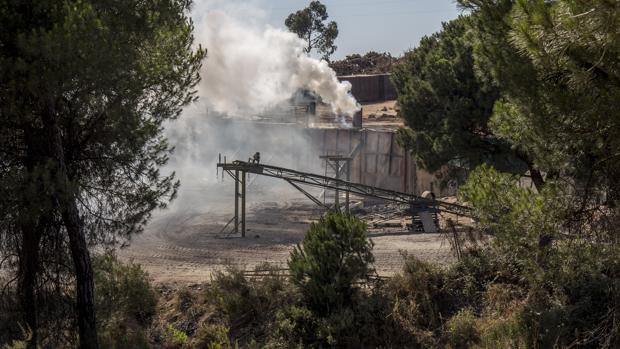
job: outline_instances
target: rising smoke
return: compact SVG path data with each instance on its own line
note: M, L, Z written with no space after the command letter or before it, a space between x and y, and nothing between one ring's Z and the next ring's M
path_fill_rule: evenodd
M196 40L208 49L208 57L201 75L200 96L204 98L214 111L229 115L242 116L264 112L286 101L301 88L314 92L337 113L351 115L359 109L355 100L349 93L351 87L348 82L339 82L334 71L328 66L327 62L308 57L303 51L305 43L294 34L247 18L237 18L241 15L246 16L248 11L240 11L217 9L210 9L208 5L197 6L194 12L204 11L196 16Z
M316 146L304 130L293 125L283 126L268 125L251 122L255 115L266 114L284 104L289 103L292 96L301 89L310 90L331 106L335 114L350 115L360 108L350 93L349 82L340 83L326 62L309 57L303 53L304 44L296 35L264 24L263 12L253 6L232 1L197 1L192 14L195 24L195 40L209 51L201 73L202 80L199 86L199 101L185 109L181 118L169 124L166 131L171 143L177 148L166 170L174 171L181 182L181 189L171 212L212 209L215 204L230 206L232 194L229 187L219 183L215 173L219 153L227 156L228 161L247 158L257 151L261 152L263 161L271 164L314 172L321 172ZM268 200L269 193L275 201L282 192L283 184L267 178L254 178L250 190L261 190L261 199Z

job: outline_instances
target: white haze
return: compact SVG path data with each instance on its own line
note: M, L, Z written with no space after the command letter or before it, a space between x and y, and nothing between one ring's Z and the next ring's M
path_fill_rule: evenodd
M232 179L226 178L227 183L217 183L216 166L219 152L229 160L246 160L256 151L261 152L262 161L270 164L321 173L318 144L313 142L308 132L294 125L278 125L258 124L250 121L257 114L268 115L270 110L287 103L299 89L312 90L339 115L351 115L360 108L350 93L349 82L340 83L326 62L308 57L303 53L304 43L293 34L263 24L262 12L253 6L232 1L197 1L192 14L195 24L195 41L208 50L201 74L202 80L198 88L199 101L185 109L181 118L168 124L166 130L167 135L176 149L166 169L167 173L173 171L181 181L180 193L168 213L210 210L223 207L231 209L233 198ZM263 177L250 179L252 184L248 189L249 201L258 200L279 201L283 195L292 193L285 182Z
M201 75L200 94L214 111L233 116L244 116L261 113L284 102L300 89L306 89L314 92L337 113L351 115L360 108L349 92L351 87L348 82L339 82L334 71L328 66L327 62L308 57L303 51L305 43L292 33L244 18L237 18L232 10L209 9L205 5L196 7L195 11L205 11L201 16L196 16L196 41L208 49L208 55ZM247 15L248 11L241 11L242 15Z

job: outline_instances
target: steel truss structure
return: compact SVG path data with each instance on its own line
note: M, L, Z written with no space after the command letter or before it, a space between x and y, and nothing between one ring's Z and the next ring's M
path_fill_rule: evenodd
M341 179L274 166L256 163L240 161L234 161L231 163L221 162L216 165L230 175L235 181L235 201L234 232L238 233L241 226L241 235L245 238L246 226L245 212L246 184L248 173L281 179L289 183L318 205L327 208L331 208L302 188L300 185L329 189L366 197L376 198L409 206L411 212L427 211L436 212L440 211L468 217L472 214L468 207L439 200L425 198L412 194L389 190L352 182Z

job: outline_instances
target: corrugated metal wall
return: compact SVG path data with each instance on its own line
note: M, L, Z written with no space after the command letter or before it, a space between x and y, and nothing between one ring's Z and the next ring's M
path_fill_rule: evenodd
M433 189L437 195L447 195L451 193L440 193L437 180L432 174L417 168L413 159L396 141L396 133L387 131L344 129L309 129L315 147L314 151L317 155L349 155L362 142L362 148L352 161L351 168L351 181L364 184L397 191L418 194L424 191Z
M341 76L338 77L340 81L347 81L351 83L352 87L351 92L358 102L374 102L390 100L395 100L397 97L397 93L395 88L390 79L390 74L380 74L376 75L363 75Z

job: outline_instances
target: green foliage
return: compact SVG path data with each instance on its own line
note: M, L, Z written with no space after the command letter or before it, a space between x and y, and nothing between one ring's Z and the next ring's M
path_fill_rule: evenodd
M288 306L277 313L277 319L275 323L273 338L278 340L272 341L284 345L290 344L315 343L318 341L317 334L318 322L312 311L305 307L301 306Z
M201 349L230 349L237 348L237 345L232 343L229 337L229 328L222 325L202 325L197 332L194 339L192 339L191 344L192 348Z
M372 271L371 264L374 260L371 252L373 244L367 237L365 224L352 216L337 212L329 212L317 222L312 224L301 245L297 246L291 254L289 264L291 274L290 282L296 286L300 293L295 302L281 307L274 323L274 331L267 347L290 347L294 346L313 347L370 347L393 342L385 333L392 333L391 329L392 321L385 321L389 316L389 308L388 301L381 292L360 292L356 284L367 279L368 274Z
M256 280L251 280L244 276L241 270L231 268L224 272L216 273L207 291L208 299L222 314L226 319L232 336L237 338L260 337L269 335L268 327L275 321L277 312L285 305L294 304L298 296L293 288L287 282L287 278L273 266L261 265L255 269L270 271L267 275Z
M397 345L410 342L409 335L401 331L391 318L391 304L384 294L377 291L376 293L357 297L353 305L332 313L326 316L319 316L305 306L294 305L285 307L279 312L273 327L273 333L268 343L270 347L293 347L297 346L308 347L375 347Z
M541 1L506 1L462 0L460 4L472 10L476 31L476 59L479 69L491 72L502 93L502 98L496 106L491 128L514 147L527 154L541 169L555 177L569 178L577 183L572 190L589 200L616 201L620 164L617 157L609 154L617 154L620 146L615 136L620 130L620 111L614 106L620 95L618 56L620 45L618 37L620 4L603 0L589 2L568 0L549 2ZM601 191L605 192L605 198L596 198Z
M480 334L476 326L476 321L477 319L472 311L468 309L465 309L460 311L448 320L446 326L446 333L448 345L449 348L458 349L467 349L479 341Z
M16 157L18 148L30 149L33 155L47 144L43 114L52 109L62 133L65 159L73 189L78 192L85 221L97 241L115 241L115 234L125 237L141 227L152 210L165 204L175 192L176 186L172 176L162 177L157 168L166 162L170 148L162 134L164 121L178 117L183 106L194 100L199 68L206 51L193 49L192 23L187 14L191 2L183 0L168 0L155 3L135 1L113 2L105 0L81 1L61 1L38 1L35 6L22 6L12 0L0 9L0 20L3 24L0 40L3 44L0 49L0 105L2 144L2 165L18 164L29 159ZM48 191L58 196L52 165L45 158L39 163L33 159L26 181L12 188L5 188L11 199L30 193L39 197L42 205L53 204L45 200ZM16 183L9 176L17 176L25 167L8 167L2 171L3 183ZM47 191L33 185L42 179Z
M599 244L587 239L566 239L563 234L568 195L553 182L548 182L540 193L521 187L513 176L500 173L491 168L483 166L473 171L461 194L475 210L480 226L495 236L487 254L492 260L490 271L483 274L487 297L497 299L482 307L489 317L505 314L507 310L496 308L501 299L524 299L523 303L514 305L515 310L502 322L487 326L511 329L506 338L512 343L525 343L527 347L568 346L578 342L583 347L596 347L600 345L612 347L618 343L617 326L608 324L616 315L618 299L615 295L620 284L616 260L620 255L617 247L606 244ZM506 297L489 291L501 283L505 289L512 289L512 296ZM500 338L498 333L491 331L482 342L498 343Z
M350 304L356 289L354 283L365 279L372 270L370 265L375 261L372 253L373 243L367 238L367 225L360 220L350 215L331 211L321 218L319 222L312 224L301 244L296 247L291 254L288 264L292 275L290 280L300 289L305 302L312 311L322 316L337 311Z
M479 342L477 345L472 346L472 348L482 348L486 349L505 348L527 348L531 347L526 344L527 332L515 314L506 318L492 318L480 319L478 322L479 330L481 334ZM535 348L537 346L530 346Z
M561 218L566 206L565 198L559 187L549 182L539 194L534 190L520 186L518 178L509 174L501 173L490 167L483 165L471 172L467 183L460 188L460 196L473 207L481 229L497 238L493 241L497 247L516 254L529 261L528 257L540 250L542 254L558 236Z
M431 171L437 171L443 166L448 165L458 168L472 169L480 163L488 163L503 169L521 173L525 171L526 165L515 156L507 143L498 139L488 125L495 101L499 96L498 90L489 79L483 79L475 69L469 17L462 16L457 19L443 24L442 31L422 39L418 47L406 53L400 64L395 66L392 77L399 94L400 113L408 127L399 130L399 141L413 153L419 165Z
M149 348L146 331L155 315L158 296L151 286L147 273L142 270L140 266L132 263L125 264L116 259L113 255L108 254L97 257L94 262L95 278L96 307L98 314L98 324L100 339L103 346L109 348Z
M150 283L148 274L139 265L131 263L124 264L111 254L105 254L96 258L94 262L96 293L96 300L101 320L119 315L133 319L142 325L148 325L155 314L158 296Z
M418 335L424 331L432 332L441 325L441 320L450 308L450 302L444 288L445 279L443 271L437 267L419 260L413 256L404 256L404 264L403 273L392 278L389 283L390 293L395 298L394 305L394 316L403 326L411 332Z
M333 21L327 23L328 15L325 5L318 1L312 1L307 8L298 11L289 15L285 21L286 27L292 32L296 34L308 44L304 51L309 54L314 48L327 61L329 61L329 57L336 51L337 47L334 42L339 33L337 23Z
M189 337L184 331L177 329L172 325L168 324L166 331L166 341L169 346L176 348L183 348L181 349L189 348Z
M175 196L178 185L173 174L161 175L158 168L166 163L171 150L163 131L164 123L179 116L183 107L195 100L201 62L207 52L194 46L193 25L189 16L190 0L139 1L83 0L47 0L28 2L9 0L0 5L0 148L0 193L3 199L0 205L0 254L18 257L12 266L24 288L22 304L28 304L27 321L34 324L41 298L35 299L31 285L73 293L66 281L76 274L77 289L84 288L85 292L76 292L78 321L89 333L80 340L93 342L86 346L96 346L95 316L91 307L92 283L90 259L87 248L93 246L117 246L144 227L154 209L165 206ZM34 341L39 342L37 329L33 328ZM59 313L55 318L64 319L67 315ZM39 279L38 275L56 275Z
M459 309L468 309L478 312L482 311L484 301L484 297L488 287L492 287L494 283L506 282L511 283L517 283L521 274L519 268L506 261L502 260L499 256L488 249L473 249L465 252L458 262L452 265L446 270L445 283L446 292L452 301L452 311Z

